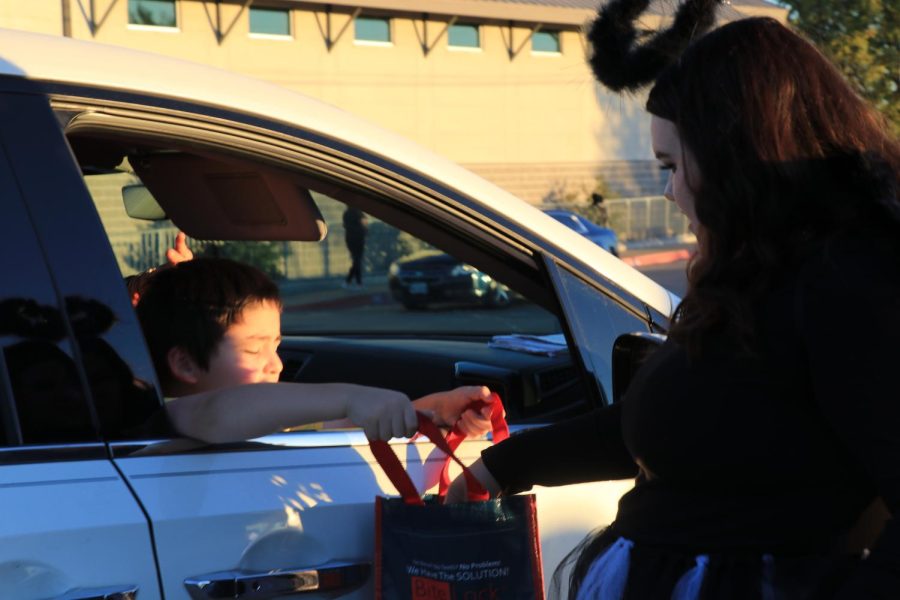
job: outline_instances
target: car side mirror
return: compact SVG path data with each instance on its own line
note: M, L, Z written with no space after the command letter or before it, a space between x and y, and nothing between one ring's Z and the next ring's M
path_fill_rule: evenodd
M642 364L662 345L666 338L660 334L644 332L637 332L620 335L614 342L612 356L613 403L619 402L623 397L635 374Z

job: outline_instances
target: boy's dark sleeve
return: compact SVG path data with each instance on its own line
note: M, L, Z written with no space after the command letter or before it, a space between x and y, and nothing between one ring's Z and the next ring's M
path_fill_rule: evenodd
M554 486L594 481L631 478L637 476L637 468L622 439L621 424L621 403L559 423L530 430L511 436L508 440L482 451L482 461L507 494L528 490L534 485Z
M854 247L847 247L823 261L819 269L806 278L799 307L802 337L808 358L811 381L818 406L848 451L869 476L891 514L895 516L900 508L900 398L896 374L900 364L900 270L899 261L884 254L865 250L867 243ZM900 525L891 518L865 561L861 561L836 597L845 600L864 598L900 598Z

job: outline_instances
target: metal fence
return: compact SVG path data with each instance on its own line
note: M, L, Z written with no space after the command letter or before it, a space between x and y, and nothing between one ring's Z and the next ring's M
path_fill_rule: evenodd
M689 234L688 221L674 203L661 196L642 197L606 200L604 203L608 205L609 225L617 234L622 241L626 242L676 238Z
M581 203L544 203L540 208L555 208L569 210L579 214L596 223L613 229L622 243L627 243L655 240L677 239L689 234L688 221L673 203L660 196L648 196L605 200L600 206Z

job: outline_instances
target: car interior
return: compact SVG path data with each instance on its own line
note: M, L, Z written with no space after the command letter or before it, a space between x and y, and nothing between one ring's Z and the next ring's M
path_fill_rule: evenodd
M123 278L163 264L178 230L184 231L195 254L225 256L253 264L277 281L284 301L280 354L285 365L281 380L303 382L340 381L396 389L413 398L465 384L486 384L503 397L511 424L547 422L588 410L591 405L581 373L565 350L546 356L489 347L491 336L509 334L547 335L562 333L555 297L538 261L511 236L487 235L477 216L449 203L439 205L432 199L419 198L388 181L343 177L254 153L238 147L152 132L126 132L76 120L71 121L66 133L116 256ZM392 263L417 252L436 249L449 254L502 282L515 298L503 308L452 303L411 311L390 297L384 282ZM368 215L369 229L366 244L364 287L350 292L340 287L351 261L344 243L341 217L347 206L356 206Z

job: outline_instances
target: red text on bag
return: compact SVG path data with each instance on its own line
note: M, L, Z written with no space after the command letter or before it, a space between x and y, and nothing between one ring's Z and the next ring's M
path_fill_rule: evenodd
M412 600L451 600L451 592L450 583L421 577L411 576L412 596Z

